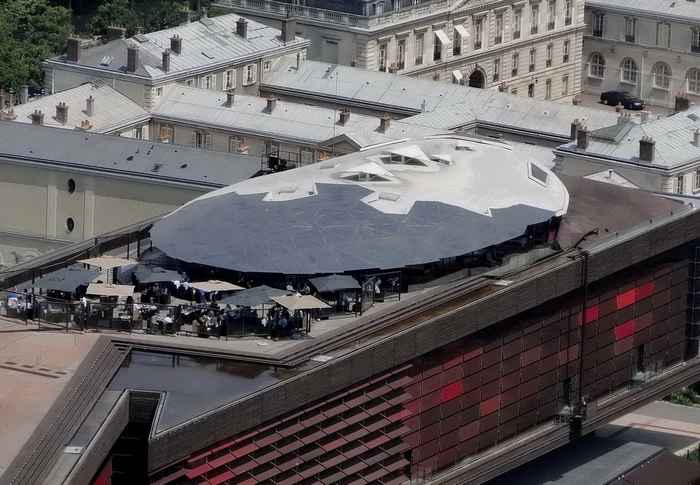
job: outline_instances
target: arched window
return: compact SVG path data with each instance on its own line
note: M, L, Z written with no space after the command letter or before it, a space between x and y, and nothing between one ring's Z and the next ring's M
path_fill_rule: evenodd
M589 73L590 77L600 78L604 78L605 72L605 59L601 54L596 52L591 55L589 65Z
M621 64L621 80L628 83L637 84L638 76L638 68L636 63L633 59L629 58L624 58Z
M653 83L655 88L664 89L668 90L670 87L671 78L672 74L671 69L667 64L662 62L657 62L653 67L652 71L653 79Z
M687 75L688 87L688 91L693 93L700 94L700 69L696 68L693 68L688 71Z

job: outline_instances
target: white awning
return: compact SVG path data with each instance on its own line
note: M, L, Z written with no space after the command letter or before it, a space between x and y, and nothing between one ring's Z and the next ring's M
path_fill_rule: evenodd
M455 83L458 83L462 81L463 77L463 75L461 71L459 70L454 70L452 73L453 79Z
M112 256L102 256L93 258L79 260L78 262L92 266L101 268L103 270L107 270L119 267L121 267L137 263L131 260Z
M91 283L86 292L87 295L110 297L125 297L132 296L134 292L134 286L128 285L103 284Z
M237 291L245 289L242 287L228 282L215 280L209 280L211 281L199 282L195 282L189 283L189 286L204 292L211 292L216 291L220 292Z
M295 295L272 297L272 300L292 311L301 310L331 308L327 304L311 295L301 295L297 294Z
M459 24L454 27L457 32L462 39L463 40L465 40L469 39L470 35L469 33L463 25Z
M449 38L445 32L441 29L438 29L433 31L435 35L443 47L447 47L451 44Z

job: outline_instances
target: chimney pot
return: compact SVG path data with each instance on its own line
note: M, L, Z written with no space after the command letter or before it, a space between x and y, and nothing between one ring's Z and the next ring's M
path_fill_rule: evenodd
M39 126L44 124L44 115L42 111L38 110L34 110L34 112L30 114L31 120L33 125L39 125Z
M171 57L171 50L167 49L163 51L162 56L162 70L167 73L168 73L170 69Z
M385 132L389 129L391 121L391 118L389 114L385 114L380 118L380 122L379 131L381 132Z
M295 37L296 22L294 18L287 17L282 20L281 27L281 40L285 43L291 42L295 40L296 36Z
M640 139L639 144L639 160L642 161L651 163L654 161L655 141L651 137L645 136Z
M589 138L590 134L586 126L580 125L578 126L576 139L577 141L577 149L587 150L589 143Z
M339 113L339 119L338 123L341 125L345 125L349 119L351 113L349 108L342 108Z
M139 50L138 46L132 44L127 47L127 72L133 73L137 71L139 55Z
M696 129L693 134L693 143L696 147L700 147L700 129Z
M20 88L20 104L26 104L29 100L29 86L27 85L22 85Z
M95 99L91 94L86 100L86 107L85 112L88 117L90 117L94 115L95 107Z
M71 62L79 62L80 56L80 40L76 38L72 37L67 40L67 60Z
M65 125L68 120L68 107L65 102L59 102L56 108L56 114L55 118L60 124Z
M208 18L208 12L206 7L202 7L201 10L201 18Z
M274 111L276 104L277 99L274 97L271 97L267 98L266 112L270 114Z
M170 38L170 50L178 55L182 53L182 39L179 35L175 34L174 36Z
M236 34L243 38L247 38L247 27L248 21L241 17L236 21Z
M579 121L578 119L574 119L570 126L570 137L571 141L576 140L577 134L577 130L579 125Z
M226 94L227 98L226 99L226 107L230 108L234 106L235 98L235 89L229 89Z

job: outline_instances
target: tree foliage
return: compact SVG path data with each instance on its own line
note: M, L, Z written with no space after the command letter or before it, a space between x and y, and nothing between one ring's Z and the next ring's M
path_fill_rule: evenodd
M70 11L63 7L51 5L47 0L0 0L0 86L9 89L18 89L22 84L33 83L40 84L42 80L40 65L41 61L63 50L66 39L72 31Z
M126 27L128 36L134 35L139 29L145 32L157 31L178 25L186 20L188 10L195 9L199 6L208 6L210 1L174 0L102 0L92 18L91 29L94 34L100 35L105 34L110 26L117 25Z

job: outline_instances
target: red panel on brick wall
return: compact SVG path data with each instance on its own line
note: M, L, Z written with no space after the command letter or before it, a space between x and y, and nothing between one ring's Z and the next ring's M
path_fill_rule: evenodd
M483 416L487 415L497 410L500 404L500 395L499 395L487 400L480 403L480 415Z
M646 298L652 295L655 289L655 285L653 281L651 281L639 286L636 290L636 299L639 300Z
M614 331L616 340L621 340L635 333L635 320L630 320L615 327Z
M626 307L635 303L636 299L636 293L637 289L636 288L627 291L616 296L616 303L617 309L621 309Z
M587 324L596 320L599 318L599 307L598 305L594 305L587 308L586 308L584 316L584 323Z
M463 391L463 381L456 381L442 388L441 393L441 400L443 403L451 400L461 395Z

